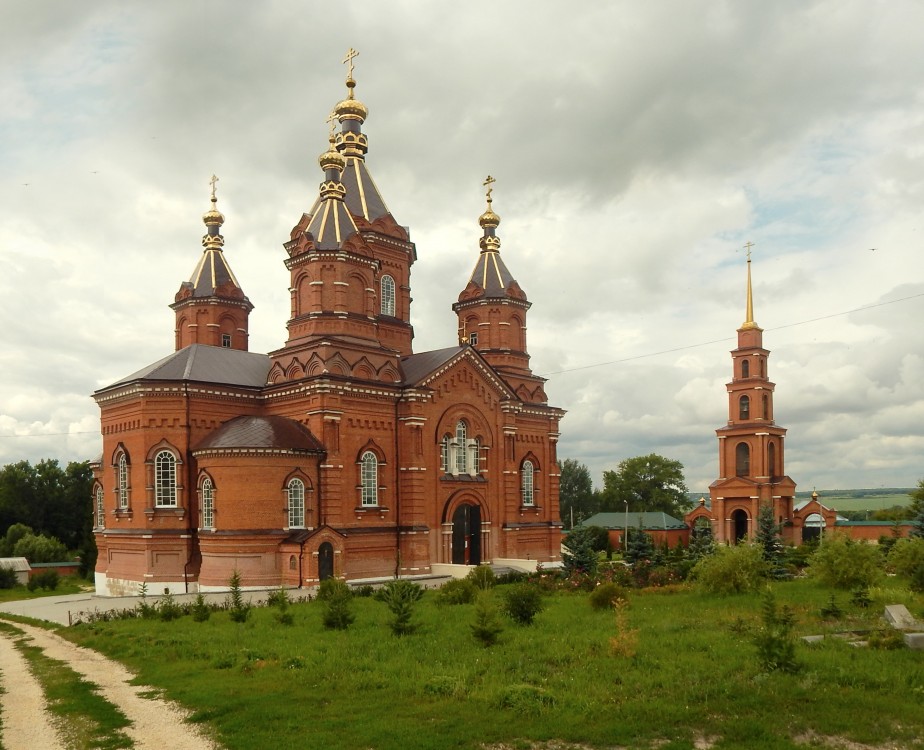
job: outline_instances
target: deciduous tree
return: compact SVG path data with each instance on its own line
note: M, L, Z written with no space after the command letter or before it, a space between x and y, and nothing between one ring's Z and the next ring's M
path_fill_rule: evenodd
M683 463L655 454L625 459L619 463L617 470L604 472L604 488L601 494L601 510L616 512L624 510L627 501L629 512L660 511L681 518L691 505L683 473Z
M559 461L560 483L560 512L561 518L566 528L572 528L572 517L575 526L597 511L597 496L594 490L590 472L587 466L573 459L567 459Z

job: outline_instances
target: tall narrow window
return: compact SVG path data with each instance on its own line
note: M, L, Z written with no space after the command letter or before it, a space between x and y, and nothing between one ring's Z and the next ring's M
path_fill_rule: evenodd
M440 449L441 470L445 473L451 473L450 461L451 453L450 443L452 438L447 434L442 438Z
M475 476L481 473L481 444L480 440L476 438L476 439L472 441L472 455L473 459L470 473Z
M768 446L768 451L767 455L768 465L767 471L769 476L772 478L778 475L776 468L776 453L775 444L771 442Z
M206 529L214 529L214 486L212 480L207 477L202 481L201 488L201 528Z
M741 374L742 378L750 378L749 371L750 367L749 366L749 359L743 359L741 365Z
M523 462L521 469L521 491L522 505L528 507L534 505L534 467L531 461L527 460Z
M97 487L95 500L96 512L95 526L99 529L105 528L104 493L102 487Z
M118 508L123 511L129 507L128 484L129 471L128 470L128 460L124 452L119 455L117 466L118 482Z
M467 426L464 420L460 420L456 426L456 442L455 449L456 457L454 474L464 474L468 473L467 449Z
M736 446L736 476L749 476L750 470L750 455L749 444L742 442Z
M761 379L766 377L765 370L765 361L762 357L760 360L760 375Z
M288 494L288 528L303 528L305 524L305 485L300 479L294 478L289 482L287 490Z
M155 477L155 507L177 507L176 459L172 452L165 449L156 454L154 461Z
M389 275L384 275L381 280L381 304L380 311L382 315L395 317L395 280Z
M366 451L361 458L361 502L363 507L378 506L378 461L376 455L370 451Z
M739 420L745 420L749 419L750 413L749 414L750 402L750 398L746 395L742 395L739 400Z
M765 393L762 397L763 411L763 418L768 421L771 419L770 411L769 398Z

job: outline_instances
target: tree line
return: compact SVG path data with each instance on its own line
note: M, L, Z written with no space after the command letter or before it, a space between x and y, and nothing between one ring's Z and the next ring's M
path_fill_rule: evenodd
M692 506L684 476L682 463L656 454L623 459L618 465L617 469L603 472L603 490L595 490L589 468L575 459L559 460L560 476L560 507L562 520L566 528L576 526L582 521L599 512L662 512L680 519Z
M91 499L92 471L88 462L70 462L63 469L56 459L44 459L33 465L26 460L0 467L0 556L25 556L32 562L51 562L79 555L85 571L92 570L96 560L96 549L92 531L92 503Z

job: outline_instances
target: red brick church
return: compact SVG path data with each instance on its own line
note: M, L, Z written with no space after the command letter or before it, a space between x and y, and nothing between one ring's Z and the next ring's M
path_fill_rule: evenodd
M227 262L214 182L200 261L175 296L175 352L93 394L101 410L102 456L95 466L96 588L103 596L136 593L144 582L151 593L223 589L236 569L245 587L310 586L332 575L350 580L431 575L487 561L526 568L559 559L560 529L556 444L562 410L548 405L543 379L531 373L526 337L529 300L502 260L489 179L475 268L452 308L458 319L459 341L438 351L412 352L411 271L417 252L405 228L394 218L367 170L366 106L355 97L351 53L346 99L337 104L332 115L339 127L319 161L324 175L315 204L299 218L283 246L292 306L284 345L266 355L248 352L248 319L253 307Z

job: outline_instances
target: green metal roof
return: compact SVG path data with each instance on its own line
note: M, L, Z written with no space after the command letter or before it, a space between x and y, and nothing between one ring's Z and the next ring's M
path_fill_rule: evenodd
M680 530L688 528L686 523L663 512L634 512L630 511L627 515L625 512L606 512L598 513L581 522L580 526L597 526L607 529L624 529L628 524L629 528L648 530Z

